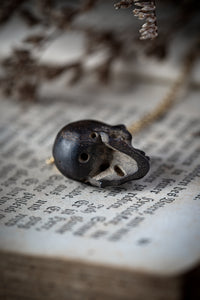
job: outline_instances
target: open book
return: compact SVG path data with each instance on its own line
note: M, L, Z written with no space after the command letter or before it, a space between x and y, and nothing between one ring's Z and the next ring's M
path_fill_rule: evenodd
M91 78L73 87L67 88L66 82L57 82L41 91L42 99L39 103L24 103L1 98L0 109L0 299L37 300L110 300L114 299L157 300L200 299L199 283L200 273L200 126L199 60L195 65L191 88L164 117L133 137L133 146L146 152L150 159L151 165L149 173L142 179L130 182L117 187L97 188L71 180L61 175L54 165L47 165L46 160L51 157L53 143L57 133L66 124L83 119L95 119L112 125L123 124L128 126L137 121L145 114L153 110L167 92L170 85L179 72L180 59L193 38L191 29L173 40L168 58L162 62L147 58L135 61L135 54L131 64L127 61L122 72L118 56L111 84L103 87L94 83ZM83 48L84 41L79 33L75 37L70 32L69 36L64 34L48 47L39 58L56 63L73 62L79 56L85 58ZM125 24L132 42L133 15L120 11L121 21L117 18L109 1L100 1L95 13L78 20L79 28L88 23L93 28L95 23L111 30L118 28L121 36L121 29ZM9 25L1 27L1 58L19 45L18 41L28 37L22 20L16 20L16 14ZM83 61L88 68L97 62L91 54L90 61ZM167 14L173 18L174 13L169 6ZM40 32L33 28L32 33ZM165 23L171 23L167 17ZM90 78L95 74L90 72Z
M51 154L53 142L59 129L69 122L89 118L100 120L112 124L124 123L128 126L154 107L167 91L168 86L144 83L136 86L131 85L122 89L119 82L111 88L103 88L98 93L98 87L87 89L81 92L77 87L71 92L66 93L65 99L54 101L49 98L40 103L26 105L14 101L2 100L0 114L0 161L1 165L0 174L0 291L1 299L168 299L181 299L181 295L196 295L199 286L195 283L196 275L199 271L200 249L200 145L199 90L190 90L166 116L153 124L133 138L133 146L145 151L151 160L151 171L141 180L133 181L118 187L101 189L77 182L62 176L54 165L48 165L44 162Z

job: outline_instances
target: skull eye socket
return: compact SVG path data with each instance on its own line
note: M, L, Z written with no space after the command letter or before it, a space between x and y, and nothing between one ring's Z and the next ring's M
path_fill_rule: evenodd
M88 162L88 161L90 157L88 153L84 152L80 154L79 158L79 162L84 163Z
M99 136L98 135L96 132L92 132L90 135L90 138L95 139Z
M110 166L109 162L104 162L104 163L100 165L99 171L102 172L108 169Z

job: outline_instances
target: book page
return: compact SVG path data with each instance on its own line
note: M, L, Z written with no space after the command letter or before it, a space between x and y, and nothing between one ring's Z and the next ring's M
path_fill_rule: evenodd
M65 96L58 99L52 95L38 103L25 104L16 101L2 100L0 114L0 193L0 250L32 255L94 263L144 272L167 275L180 274L199 263L200 253L200 146L199 90L191 90L181 97L181 101L169 111L167 115L133 137L133 146L145 151L151 161L150 172L142 179L133 181L117 187L97 188L69 179L60 174L54 165L48 165L44 162L51 156L52 146L57 132L67 123L82 119L95 119L115 125L123 123L128 126L139 119L145 113L153 109L168 90L168 86L152 84L128 85L124 88L118 82L107 88L89 87L75 87L65 92Z

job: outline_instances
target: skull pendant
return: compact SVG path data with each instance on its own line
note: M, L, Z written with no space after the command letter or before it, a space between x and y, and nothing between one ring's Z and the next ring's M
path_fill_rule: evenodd
M53 155L56 166L63 175L72 179L90 184L98 187L117 186L131 180L139 179L146 175L150 167L148 158L143 151L133 148L131 144L132 137L124 125L111 126L101 122L93 120L83 120L81 121L71 123L62 128L57 135L53 147Z

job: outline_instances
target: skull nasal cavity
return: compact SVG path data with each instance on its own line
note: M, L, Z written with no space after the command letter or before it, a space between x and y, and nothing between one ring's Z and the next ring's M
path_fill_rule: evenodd
M118 176L122 176L121 177L125 175L123 171L119 166L116 165L115 164L114 169Z

